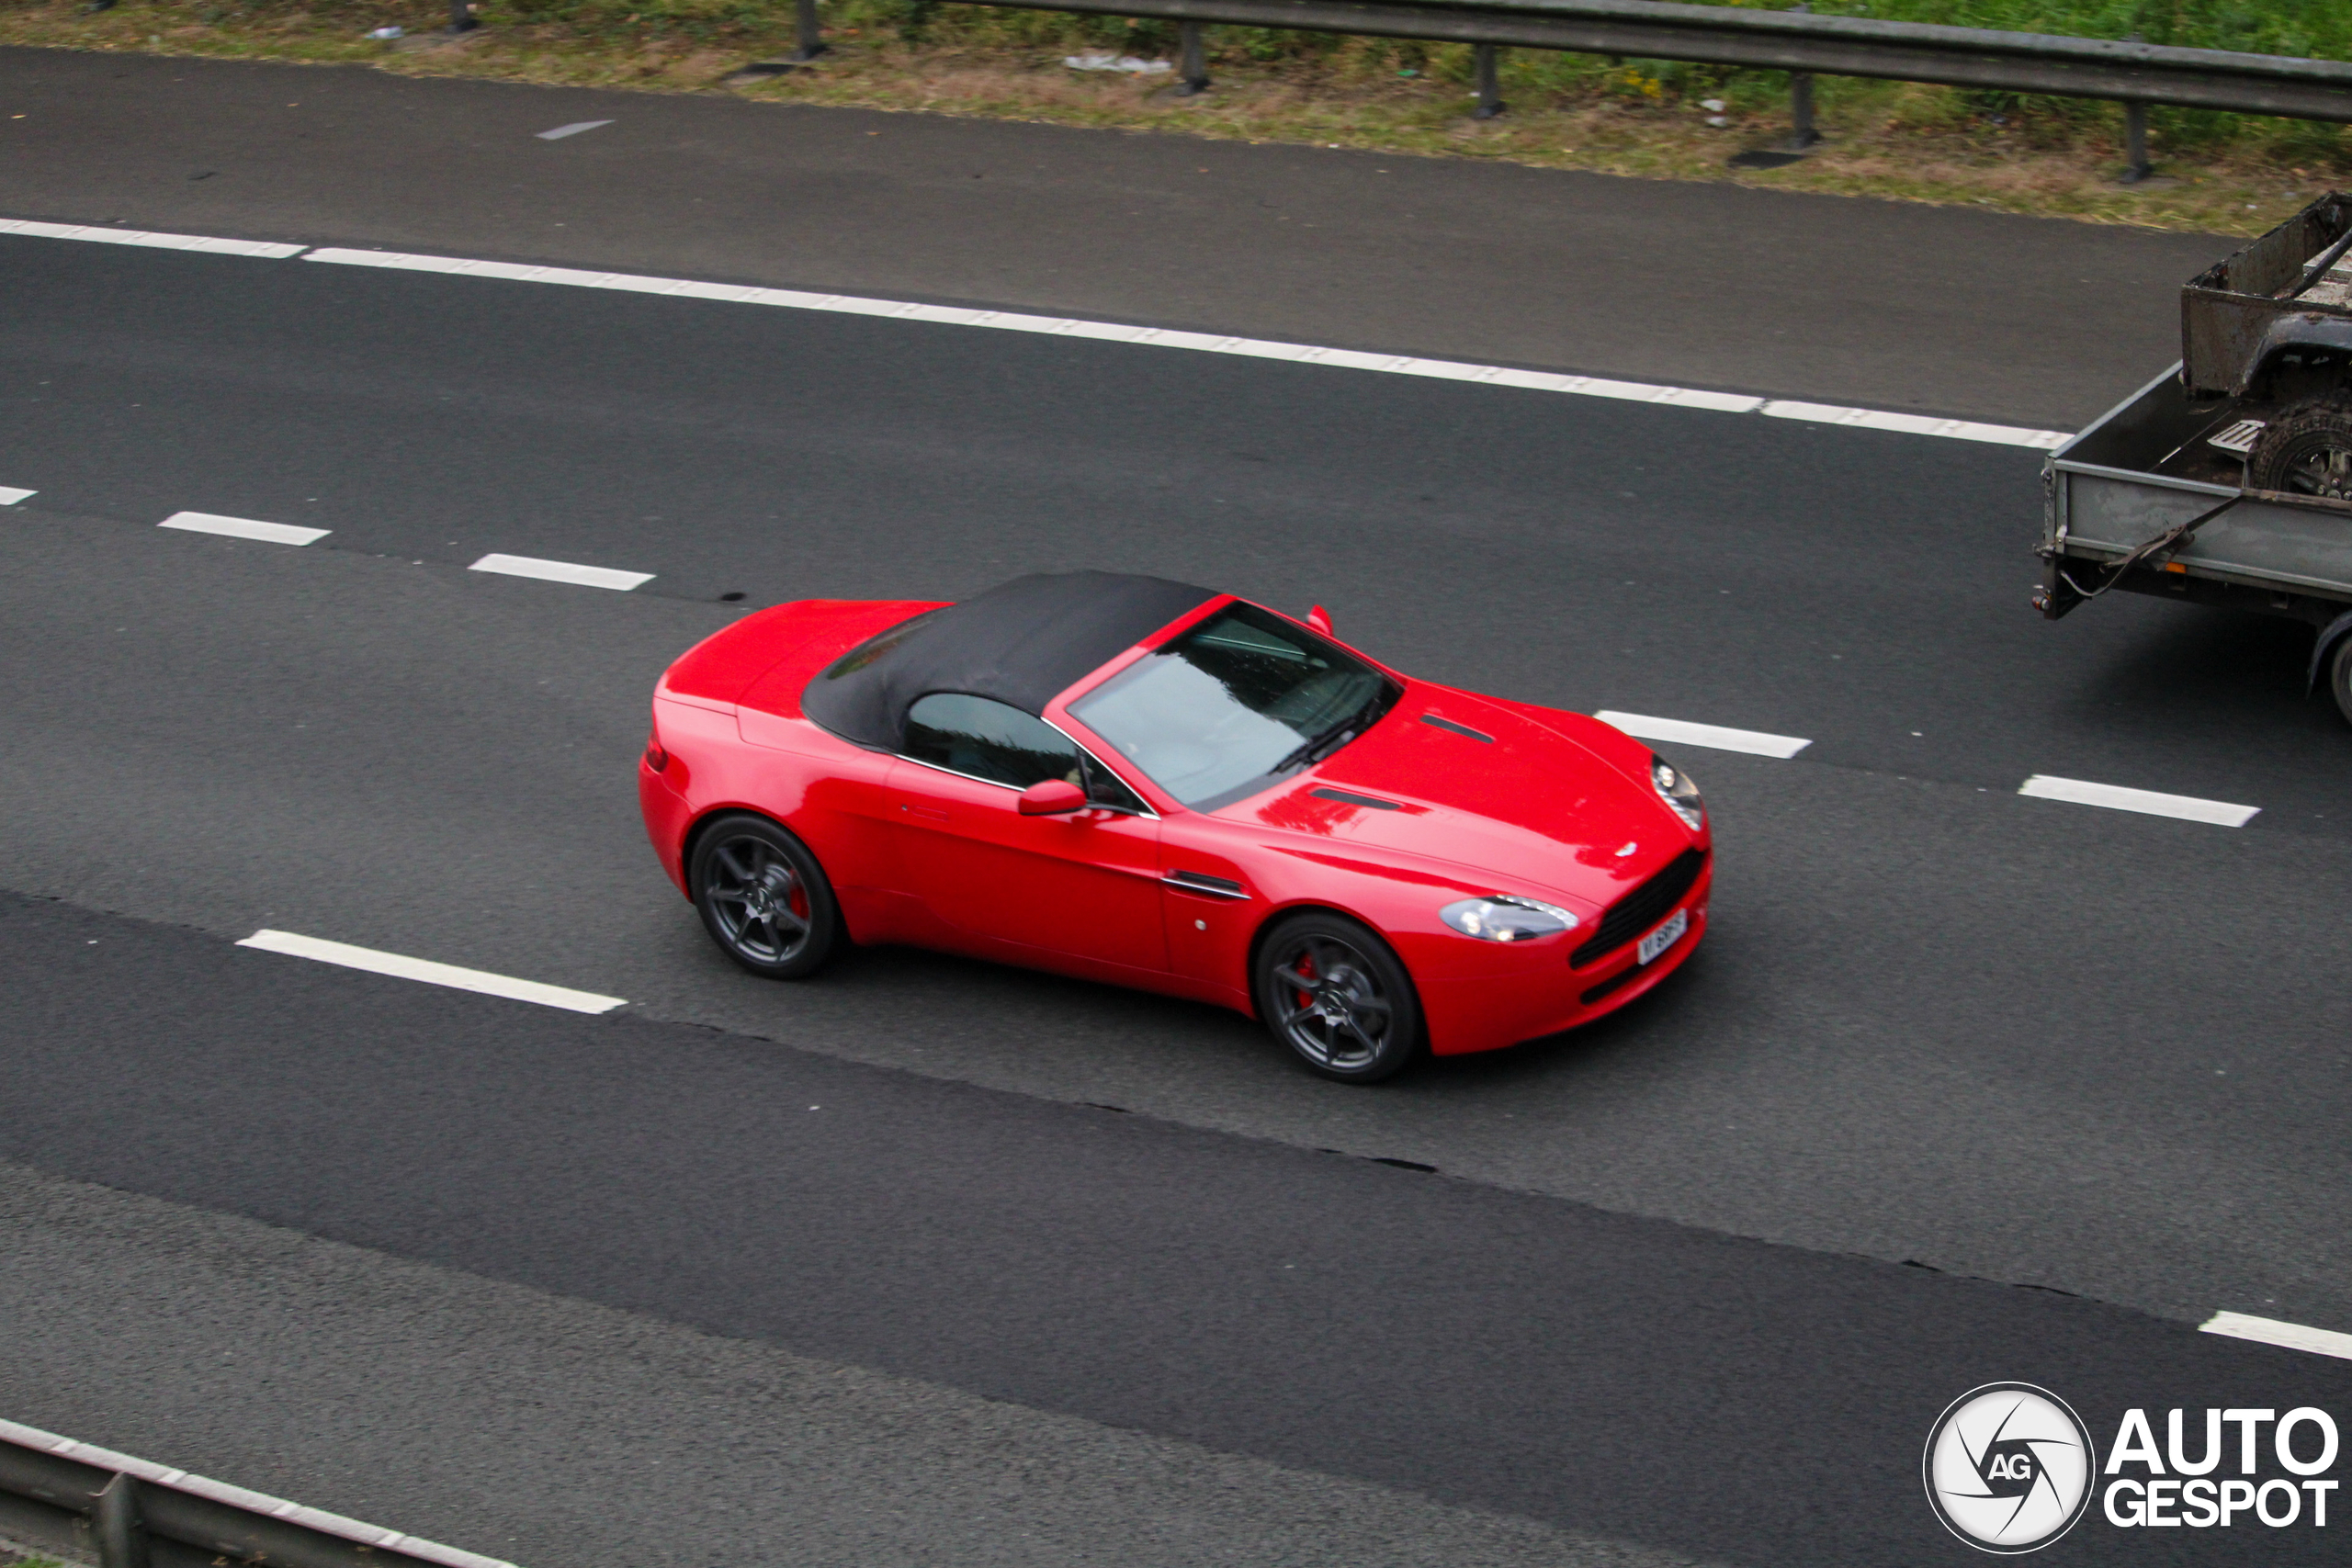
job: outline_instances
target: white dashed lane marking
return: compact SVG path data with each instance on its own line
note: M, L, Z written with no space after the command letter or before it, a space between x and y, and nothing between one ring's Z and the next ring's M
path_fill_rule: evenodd
M0 486L0 505L13 505L29 498L39 492L31 490Z
M567 138L614 123L610 118L582 122L573 122L537 133L538 139L553 141Z
M2242 827L2258 814L2260 807L2045 775L2032 775L2017 791L2021 795L2165 817L2233 828Z
M1812 743L1809 739L1603 709L1592 716L1636 738L1784 759L1792 758Z
M264 928L236 945L389 976L589 1014L602 1014L627 1004L624 999Z
M623 570L503 554L492 553L473 562L469 570L624 592L630 591L652 580L655 574Z
M2328 1330L2225 1311L2219 1312L2199 1326L2203 1332L2252 1340L2284 1348L2352 1360L2352 1334Z
M165 518L158 526L291 546L305 546L327 536L331 530L185 511Z

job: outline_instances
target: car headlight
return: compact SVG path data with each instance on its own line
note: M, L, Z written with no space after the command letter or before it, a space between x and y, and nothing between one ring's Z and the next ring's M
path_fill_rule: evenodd
M1661 758L1653 754L1651 774L1654 786L1663 800L1694 832L1702 828L1704 818L1704 804L1701 792L1690 777Z
M1502 942L1522 942L1566 931L1577 926L1577 917L1567 909L1538 900L1510 895L1497 895L1462 900L1445 906L1439 913L1446 924L1464 934L1482 940Z

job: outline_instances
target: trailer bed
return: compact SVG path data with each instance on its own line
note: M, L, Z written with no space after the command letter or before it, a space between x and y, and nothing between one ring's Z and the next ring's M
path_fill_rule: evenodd
M2111 585L2131 591L2239 605L2325 624L2352 604L2352 506L2277 492L2245 490L2244 426L2257 420L2259 412L2232 401L2190 400L2177 365L2050 455L2045 463L2045 526L2041 553L2051 568L2039 605L2052 619L2105 588L2115 564L2152 540L2235 497L2235 503L2174 547L2126 572Z

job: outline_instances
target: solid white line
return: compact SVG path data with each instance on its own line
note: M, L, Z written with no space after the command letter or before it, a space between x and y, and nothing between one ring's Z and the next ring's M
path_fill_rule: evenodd
M0 486L0 505L13 505L31 497L37 493L36 491Z
M2071 433L1623 380L1058 317L610 272L334 247L322 247L0 219L0 233L284 259L299 255L313 261L659 294L829 312L900 317L928 322L1057 334L1442 379L1474 381L1521 389L1657 403L2038 449L2062 446ZM537 135L558 140L616 122L602 120L570 124Z
M669 277L337 247L319 247L304 255L307 261L667 295L813 311L894 317L933 323L1052 334L1441 379L1477 382L1504 388L1852 425L1892 432L2046 449L2069 440L2069 433L1951 420L1656 384L1076 319L748 286L713 284Z
M2259 813L2259 807L2044 775L2032 775L2017 792L2022 795L2160 816L2234 828L2243 826Z
M384 975L591 1014L600 1014L627 1004L623 999L265 928L239 942L239 945Z
M166 518L157 526L294 546L305 546L327 536L331 530L185 511Z
M546 131L536 133L539 139L553 141L562 139L614 123L610 118L590 121L570 123Z
M2070 439L2069 433L2007 426L1888 412L1775 399L1764 403L1758 412L1771 417L2050 450Z
M154 1485L294 1522L379 1550L390 1550L453 1568L514 1568L503 1562L296 1504L6 1420L0 1420L0 1440L77 1461L96 1468L126 1473Z
M1810 739L1743 730L1661 717L1603 710L1592 716L1636 738L1785 759L1792 758L1812 743Z
M653 579L655 574L631 571L494 553L486 555L471 564L469 570L624 592L632 590Z
M2199 1326L2203 1332L2252 1340L2289 1348L2352 1360L2352 1335L2230 1312L2219 1312Z
M287 259L302 254L308 247L302 245L245 241L209 236L133 231L94 225L71 225L14 220L0 220L0 234L83 241L270 259Z

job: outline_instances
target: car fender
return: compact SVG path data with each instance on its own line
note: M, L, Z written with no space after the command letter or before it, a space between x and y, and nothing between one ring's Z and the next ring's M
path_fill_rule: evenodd
M2245 397L2267 378L2282 355L2295 350L2316 348L2352 353L2352 320L2306 310L2279 315L2271 321L2256 353L2248 357L2245 372L2231 389L2234 396Z

